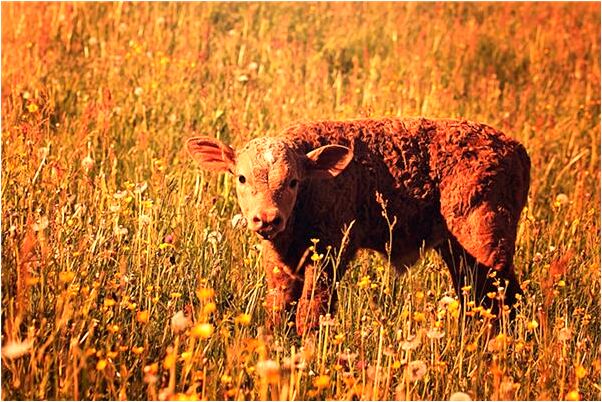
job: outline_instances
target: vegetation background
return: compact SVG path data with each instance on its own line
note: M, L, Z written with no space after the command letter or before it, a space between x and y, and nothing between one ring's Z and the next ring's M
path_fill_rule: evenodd
M383 3L193 4L171 3L2 3L2 399L328 399L462 399L600 399L600 3ZM279 327L271 336L264 330L264 285L257 239L236 225L237 208L230 177L200 172L183 149L183 140L194 134L210 134L238 146L254 136L273 135L295 120L344 119L366 116L460 117L485 122L522 141L533 160L530 198L519 227L516 266L526 294L514 329L491 335L488 315L469 302L462 308L454 292L444 264L430 252L406 276L389 275L386 259L363 253L339 285L340 303L336 315L324 319L318 332L301 340ZM457 320L460 314L475 316L476 320Z

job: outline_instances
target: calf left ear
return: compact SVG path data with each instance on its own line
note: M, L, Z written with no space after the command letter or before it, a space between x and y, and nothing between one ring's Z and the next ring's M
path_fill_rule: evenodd
M306 154L308 161L307 168L308 176L314 178L324 179L336 177L338 175L346 168L353 158L353 151L348 147L337 145L327 145L315 149Z
M200 164L203 169L220 172L228 172L233 173L235 166L235 151L229 146L214 138L205 136L190 138L186 141L186 146L189 152L196 161Z

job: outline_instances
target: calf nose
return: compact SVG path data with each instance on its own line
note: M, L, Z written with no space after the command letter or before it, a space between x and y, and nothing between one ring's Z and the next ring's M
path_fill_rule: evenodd
M252 217L251 222L250 228L255 231L266 230L271 230L278 229L281 224L283 219L277 209L273 209L259 212Z

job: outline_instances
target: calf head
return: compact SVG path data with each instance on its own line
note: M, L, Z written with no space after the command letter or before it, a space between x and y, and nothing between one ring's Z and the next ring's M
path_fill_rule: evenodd
M353 153L349 148L338 145L328 145L317 148L305 154L295 150L290 141L283 138L260 138L252 140L237 152L229 146L215 139L208 137L195 137L186 141L187 149L197 162L206 170L232 173L236 179L236 188L239 205L246 220L249 229L259 234L262 238L272 240L285 229L297 199L300 183L309 178L329 179L335 177L344 170L353 157Z

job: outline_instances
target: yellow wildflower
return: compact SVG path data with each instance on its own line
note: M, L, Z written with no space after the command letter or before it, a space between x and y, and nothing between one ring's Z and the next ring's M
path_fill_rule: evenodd
M492 313L490 308L486 309L481 310L481 315L483 318L487 318L492 319L496 317L496 315Z
M345 336L341 333L340 333L336 335L335 334L333 343L336 345L342 343L343 340Z
M330 384L330 377L327 375L321 375L314 379L314 386L319 389L323 389L327 388Z
M144 310L142 311L138 311L136 315L137 321L140 323L147 323L149 320L149 314L148 310Z
M533 320L527 323L527 329L531 331L532 331L538 328L539 325L537 321L535 320Z
M64 271L59 273L59 281L62 283L67 283L71 282L74 278L75 277L75 273L71 271Z
M578 391L576 390L574 390L567 393L565 399L568 401L579 401L580 399L580 395Z
M153 375L158 373L158 363L154 363L150 365L146 365L143 369L143 371L145 374L149 374Z
M103 304L106 307L111 307L115 305L116 303L116 301L111 298L105 298Z
M369 276L365 276L361 278L362 279L358 282L358 286L360 289L364 289L370 287L371 281Z
M415 312L414 311L413 316L414 321L419 322L425 322L426 320L425 314L421 312Z
M209 302L204 306L203 311L206 314L210 314L216 311L216 304L212 302Z
M201 288L197 290L197 297L201 300L208 300L214 297L215 291L211 288Z
M575 372L577 378L579 379L583 379L587 374L587 370L581 365L580 365L576 367Z
M235 323L243 326L247 326L250 324L251 320L251 315L245 313L241 313L240 315L235 318Z
M192 328L191 332L191 336L195 338L200 338L205 339L209 338L213 334L214 330L213 326L211 324L207 323L203 323L197 325Z
M164 368L169 370L170 369L175 365L176 361L176 357L174 353L168 353L164 360L163 364Z
M27 278L26 279L26 285L29 286L34 286L40 283L40 281L41 281L39 277L29 277Z
M477 344L478 343L474 342L466 345L466 349L468 353L474 352L477 348Z

